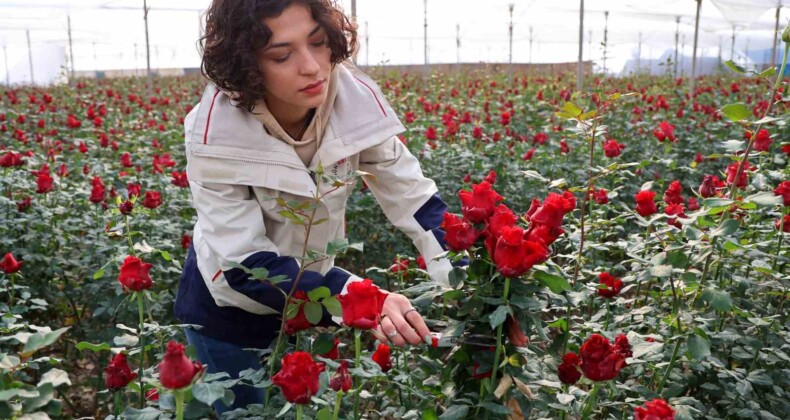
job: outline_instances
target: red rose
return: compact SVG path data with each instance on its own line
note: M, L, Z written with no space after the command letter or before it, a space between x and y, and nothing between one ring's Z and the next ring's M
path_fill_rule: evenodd
M193 379L204 369L200 362L193 362L184 354L184 345L174 341L170 341L167 345L165 354L161 363L159 363L158 368L160 373L159 378L161 383L165 388L172 389L178 389L183 388L191 384Z
M401 259L400 257L396 257L396 258L393 264L389 269L390 272L395 273L403 272L407 272L409 267L409 260L407 259Z
M416 258L416 264L418 267L419 268L425 270L427 269L427 266L425 260L422 255L421 255Z
M138 198L141 194L141 186L140 184L136 184L129 182L131 183L127 183L127 194L130 199L133 196L138 196Z
M607 190L603 189L596 189L594 193L593 194L593 198L596 203L601 205L606 204L608 203L608 199Z
M754 170L754 167L750 165L748 161L744 164L743 170L738 179L736 187L739 188L745 188L748 183L748 170ZM727 184L733 184L738 170L739 162L735 162L728 166L726 171L727 175Z
M470 223L458 216L449 212L445 212L443 216L443 221L441 226L445 231L445 240L447 245L450 250L457 252L463 251L469 249L475 242L479 234Z
M342 306L343 318L343 323L354 328L363 329L373 329L379 324L380 316L387 294L383 292L369 279L363 280L349 284L347 290L346 294L337 296Z
M152 287L152 280L148 272L152 266L152 264L146 263L139 258L132 256L127 256L120 269L119 281L125 290L138 291L148 289Z
M181 240L181 245L182 249L188 249L191 243L192 239L192 237L187 234L183 234Z
M506 321L506 328L508 337L511 344L517 347L525 347L529 342L529 338L525 335L518 322L512 315L509 315Z
M472 377L479 380L489 378L492 376L492 370L489 370L485 372L477 372L480 367L480 366L478 362L474 362L472 368Z
M720 181L718 177L713 175L705 175L701 184L698 191L700 195L704 198L708 198L716 196L718 194L718 190L726 186L725 182Z
M351 389L353 385L351 376L348 370L348 363L346 360L342 360L339 367L336 372L336 373L330 380L329 386L335 391L340 391L347 392Z
M598 295L607 298L612 298L619 294L621 290L623 285L622 280L613 276L609 272L604 272L599 275L599 282L602 287L598 287Z
M2 260L0 260L0 269L6 274L12 274L18 272L23 264L22 262L18 262L15 258L12 253L6 253Z
M522 157L522 160L527 161L531 160L536 150L535 148L531 148L533 149L529 149Z
M784 217L782 218L777 219L775 223L775 228L778 230L782 229L781 230L786 233L790 233L790 215L784 215Z
M664 193L663 200L668 204L681 204L685 202L682 196L682 186L679 181L673 181Z
M324 364L315 362L310 354L306 352L298 351L283 355L280 371L272 377L272 382L280 388L286 400L292 403L299 404L305 404L309 403L312 396L316 395L319 389L319 376L325 369Z
M312 326L306 317L304 305L308 300L307 293L298 289L291 298L291 304L295 304L298 305L297 315L292 318L286 320L285 325L285 334L292 335L299 331L308 329Z
M143 206L150 209L154 209L158 207L162 204L161 194L156 191L146 191L145 196L143 202Z
M621 154L621 150L625 148L625 145L621 144L614 140L611 139L603 143L603 148L605 152L605 156L611 158L617 157Z
M770 151L771 144L770 133L765 129L761 129L758 133L753 148L756 151Z
M121 155L120 160L120 162L123 167L127 167L128 168L134 166L133 162L132 162L130 153L126 152L125 152Z
M330 359L335 360L339 358L339 350L338 346L340 342L340 340L338 339L334 339L334 344L332 348L326 353L319 355L322 357Z
M501 235L497 240L495 250L492 259L496 266L498 271L505 277L518 277L530 269L534 265L545 261L548 257L549 252L541 243L525 240L525 233L523 229L517 226L510 227L506 226L501 229Z
M614 347L614 351L621 355L624 358L628 358L633 356L632 350L629 342L625 334L619 334L615 339Z
M120 204L119 209L120 213L124 215L128 215L132 214L134 208L134 204L131 201L127 200L125 201L124 201Z
M784 181L778 185L773 191L776 196L782 196L784 206L790 206L790 181Z
M625 365L624 357L615 351L608 339L598 334L593 334L584 342L580 349L580 353L582 361L582 370L586 378L595 381L603 381L613 379Z
M561 382L570 385L575 384L582 377L582 373L579 369L581 362L577 354L573 353L568 353L563 356L562 361L558 367L558 376Z
M188 188L189 186L188 180L186 172L179 173L178 171L173 171L171 174L172 178L171 183L176 186L183 188Z
M36 192L40 194L44 194L49 192L53 190L53 184L54 180L53 179L48 172L43 172L38 174L37 181L37 188Z
M694 161L696 164L699 164L703 162L704 161L704 157L701 153L697 153L695 156Z
M645 403L644 407L636 407L634 413L634 420L675 420L675 411L662 399L657 398Z
M487 182L492 185L496 183L497 175L497 173L493 170L491 170L482 181Z
M570 192L566 191L562 194L550 193L539 208L536 209L530 218L531 224L536 224L545 225L551 227L557 227L561 226L564 216L575 208L576 204L575 198ZM532 206L529 211L532 212ZM533 204L536 202L533 199Z
M494 237L498 237L503 227L507 226L510 227L514 226L517 220L517 215L504 204L499 204L495 209L491 217L489 218L486 230L487 235Z
M689 199L688 206L688 210L693 211L699 210L700 208L700 206L696 199L694 197L690 197Z
M147 400L154 401L158 401L160 396L157 388L152 388L145 392L145 396Z
M653 131L654 136L661 142L668 139L672 142L678 141L677 140L674 134L674 130L675 126L665 121L660 123L660 126Z
M687 218L683 208L682 204L674 204L667 206L665 210L665 214L672 216L677 216L681 218ZM667 220L667 223L681 229L682 225L678 222L676 218L671 218Z
M536 242L541 244L545 247L547 247L553 243L559 236L565 233L564 229L557 227L551 227L544 225L540 225L534 224L528 231L526 240Z
M642 217L646 217L656 213L657 209L654 199L656 193L648 190L644 190L639 192L635 195L636 205L636 210Z
M17 202L16 201L17 208L19 212L24 212L31 207L31 197L27 197Z
M382 343L378 345L377 349L372 356L372 360L378 364L385 373L392 368L391 354L390 347L386 344Z
M127 362L126 354L121 353L117 353L111 360L109 364L105 369L105 386L112 391L116 391L127 386L132 381L137 378L137 373L132 372Z
M462 189L458 194L462 202L462 212L465 218L472 223L483 223L493 214L496 203L504 198L492 189L490 183L484 181L479 184L473 184L471 192Z

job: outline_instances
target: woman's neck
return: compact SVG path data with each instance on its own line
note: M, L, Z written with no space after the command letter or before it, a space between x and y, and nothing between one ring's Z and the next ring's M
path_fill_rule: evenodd
M309 117L312 109L296 107L289 104L279 103L271 103L267 101L266 105L272 115L277 121L280 126L288 133L296 133L301 130L305 123L305 119Z

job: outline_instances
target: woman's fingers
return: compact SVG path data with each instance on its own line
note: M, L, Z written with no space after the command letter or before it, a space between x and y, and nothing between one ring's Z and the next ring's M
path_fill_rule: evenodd
M431 334L429 329L425 323L421 315L415 310L410 310L406 312L405 317L406 319L416 331L421 341L426 344L431 344Z
M395 326L400 334L409 344L414 345L418 345L424 341L413 328L411 324L402 317L394 314L387 317Z
M392 320L392 316L388 316L381 321L380 327L385 337L383 342L388 341L397 346L404 346L406 343L402 334L396 323Z

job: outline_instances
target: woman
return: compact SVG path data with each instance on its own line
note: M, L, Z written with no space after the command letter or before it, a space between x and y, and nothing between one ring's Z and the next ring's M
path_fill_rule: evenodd
M231 263L268 270L270 277L284 275L291 280L277 285L289 291L298 270L304 245L323 253L331 240L345 237L345 204L355 185L352 175L357 169L370 174L363 177L391 222L410 237L426 260L432 278L446 283L451 264L444 258L433 259L444 251L444 233L440 227L445 207L433 181L424 177L418 162L395 135L405 130L375 83L347 61L356 46L356 30L330 0L214 0L207 14L206 34L202 39L202 72L210 81L201 100L185 119L187 170L193 201L198 217L175 304L175 314L182 323L200 325L201 329L186 328L188 341L197 347L199 360L208 366L208 372L224 371L236 378L241 370L261 367L256 353L243 348L267 348L279 331L284 300L281 294L265 283L255 281ZM373 332L378 339L398 345L430 343L430 331L406 297L392 292L384 302L381 325ZM320 286L327 286L334 295L343 294L349 283L361 279L333 265L333 258L302 263L307 269L296 288L307 291ZM303 228L282 215L277 199L305 201L317 194L325 195L315 217L327 221L313 226L307 239ZM234 408L262 401L262 390L236 386ZM338 189L314 177L319 164L329 176L350 181ZM228 408L218 402L215 406L219 414Z

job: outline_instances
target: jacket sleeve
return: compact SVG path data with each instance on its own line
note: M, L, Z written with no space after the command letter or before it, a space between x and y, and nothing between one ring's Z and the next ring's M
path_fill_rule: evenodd
M397 137L393 136L384 142L360 153L360 170L372 174L363 178L391 223L407 235L413 242L427 263L427 271L433 280L446 284L448 272L453 268L448 258L436 258L447 250L444 238L445 233L441 226L444 214L447 209L446 203L442 200L434 181L424 176L418 160Z
M280 255L277 247L267 236L262 210L255 196L248 186L190 181L190 187L198 217L203 246L207 246L217 260L215 265L220 268L216 273L204 274L213 276L208 288L219 306L232 305L253 313L262 315L282 313L284 306L284 295L266 283L252 279L242 269L229 267L231 262L239 263L248 268L266 268L270 277L285 275L289 280L276 284L281 290L290 291L299 269L299 261L293 257ZM345 293L346 283L361 279L335 266L324 275L306 269L299 282L298 289L308 291L321 286L327 286L333 295ZM200 250L196 250L200 258Z

